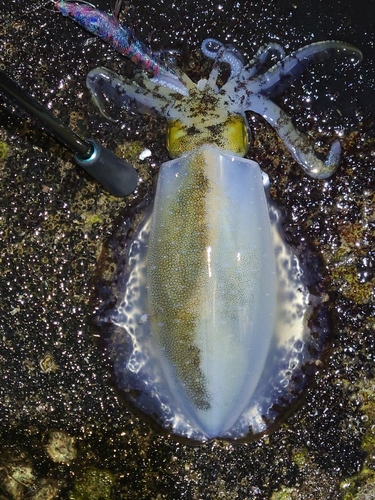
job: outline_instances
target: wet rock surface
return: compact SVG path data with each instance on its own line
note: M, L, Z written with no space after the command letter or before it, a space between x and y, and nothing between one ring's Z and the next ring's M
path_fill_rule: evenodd
M1 375L0 394L0 490L3 498L129 498L208 499L215 498L304 499L370 498L375 490L374 381L375 336L374 291L375 66L374 31L363 2L332 5L311 0L301 3L274 0L264 5L247 2L160 2L148 8L141 2L125 3L122 20L155 49L179 49L178 64L195 80L207 75L212 63L200 56L199 45L206 36L237 44L247 59L263 44L277 41L289 52L311 42L332 38L358 46L364 53L364 62L355 67L337 62L314 66L277 100L279 105L292 116L297 127L312 136L322 154L338 134L342 141L345 156L335 176L322 182L306 178L272 131L258 116L248 116L255 140L249 154L270 175L272 196L286 212L285 230L292 244L307 240L323 258L330 299L336 312L330 351L300 405L273 435L247 445L216 442L194 448L155 434L146 422L129 413L117 398L110 381L110 371L97 345L91 320L94 279L103 244L116 227L116 221L152 190L152 181L159 164L168 158L164 144L164 125L161 120L129 115L117 123L108 122L98 113L85 88L85 74L100 64L131 77L135 67L55 11L50 2L0 1L0 67L84 138L93 136L137 166L141 180L138 190L124 201L112 197L73 164L71 154L8 101L0 97L0 302ZM151 149L152 156L140 162L138 156L145 147ZM49 451L52 439L55 445L53 457ZM97 6L108 11L105 1Z

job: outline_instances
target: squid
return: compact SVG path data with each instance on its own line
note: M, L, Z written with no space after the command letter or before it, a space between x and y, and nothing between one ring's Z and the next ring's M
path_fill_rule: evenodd
M156 66L141 64L144 74L131 84L107 68L96 68L87 75L87 85L102 114L112 119L115 110L125 109L138 113L150 113L167 119L166 144L171 159L160 167L155 194L134 231L122 244L117 259L121 264L113 283L110 296L97 311L98 322L106 331L117 386L133 409L145 415L168 433L197 442L219 438L233 440L251 439L270 431L285 409L297 399L306 385L329 333L320 315L325 313L323 295L308 272L306 260L285 241L280 211L268 194L269 179L257 163L249 159L249 129L246 113L250 111L258 114L271 125L293 157L307 175L318 180L330 177L340 164L341 148L339 140L333 142L325 159L318 158L310 141L296 130L287 114L272 101L313 63L341 55L354 64L362 59L361 52L353 46L337 41L326 41L310 44L289 55L277 43L263 46L248 65L237 48L208 38L202 44L202 53L214 61L208 78L195 83L175 66L168 67L151 54ZM68 12L74 6L88 8L77 3L59 2L60 9L78 21L76 13ZM118 49L103 29L100 36ZM110 22L121 26L112 16L106 15ZM227 68L228 78L223 81L223 68Z

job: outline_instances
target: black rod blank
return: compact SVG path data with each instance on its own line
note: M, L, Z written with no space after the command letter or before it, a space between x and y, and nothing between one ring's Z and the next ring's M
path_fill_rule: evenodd
M92 139L83 140L74 132L37 101L27 92L23 89L4 72L0 70L0 89L7 97L12 99L21 107L34 117L38 118L65 146L73 152L76 163L84 169L107 189L112 195L121 197L126 196L133 192L137 186L138 176L136 171L132 165L121 159L105 148L98 142Z

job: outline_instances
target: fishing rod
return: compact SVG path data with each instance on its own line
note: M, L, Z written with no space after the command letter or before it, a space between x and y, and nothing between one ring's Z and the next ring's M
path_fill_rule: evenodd
M7 97L15 101L17 105L25 110L33 117L37 118L43 123L49 132L73 152L75 162L100 183L109 192L113 195L119 197L123 197L130 194L135 190L138 180L138 174L134 167L130 164L117 156L94 139L83 139L74 132L22 88L3 71L0 69L0 91Z

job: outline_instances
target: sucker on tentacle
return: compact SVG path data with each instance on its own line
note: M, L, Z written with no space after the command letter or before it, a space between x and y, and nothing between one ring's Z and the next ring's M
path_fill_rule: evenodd
M203 41L201 47L201 51L205 56L215 60L215 66L223 63L227 63L230 68L230 74L229 79L232 79L240 73L244 66L244 59L242 55L237 48L233 44L225 45L215 39L210 38Z

